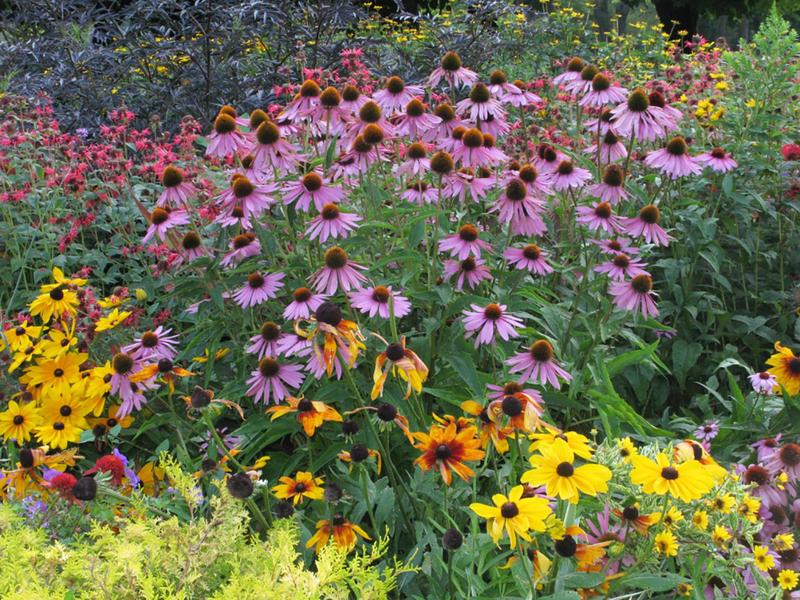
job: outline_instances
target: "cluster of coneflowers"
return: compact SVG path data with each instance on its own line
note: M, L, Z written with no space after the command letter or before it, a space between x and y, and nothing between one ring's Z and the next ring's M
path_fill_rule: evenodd
M547 556L574 559L576 568L613 575L646 558L611 545L628 541L666 559L677 555L676 503L713 502L729 493L732 483L699 442L685 441L671 452L639 457L629 441L605 445L602 465L588 439L545 423L542 390L570 384L572 373L557 357L557 342L542 335L522 338L531 325L502 302L502 274L511 269L546 288L567 271L578 280L605 280L616 307L648 319L659 315L647 253L670 242L659 205L672 181L699 174L704 168L724 174L737 164L721 147L693 154L681 133L682 115L657 89L623 89L612 76L574 57L551 83L571 103L584 146L573 153L546 138L534 139L525 123L549 102L523 81L510 82L502 71L493 71L484 83L450 51L423 86L390 77L369 97L351 83L338 88L307 79L288 103L240 116L233 107L222 107L205 142L206 157L227 169L225 188L205 207L197 184L178 163L161 171L162 191L152 206L139 205L149 224L141 242L166 244L172 251L169 266L177 272L216 271L236 285L220 294L232 310L263 319L242 351L253 368L241 391L275 419L292 414L308 438L328 423L340 423L348 448L337 457L368 478L367 463L388 474L403 511L417 509L382 434L396 428L417 451L416 466L439 474L446 488L485 472L491 459L513 456L512 479L498 482L492 505L474 501L472 510L487 521L487 532L496 543L507 537L536 586L558 572ZM192 374L175 365L180 335L162 325L128 338L103 366L93 366L75 352L67 316L76 317L77 288L86 283L57 273L56 282L30 305L30 315L2 333L17 368L24 364L23 394L0 417L4 438L25 444L37 430L42 385L59 401L70 396L85 414L112 396L118 400L105 425L112 427L146 407L149 395L173 389L176 379ZM392 272L403 259L372 253L372 265L350 258L367 252L347 241L361 228L392 220L402 207L434 218L422 218L425 230L417 249L429 267L420 284L482 298L463 310L457 325L482 353L507 343L506 359L484 397L461 404L463 415L435 415L431 424L423 398L431 370L404 336L404 319L423 309ZM307 546L319 549L330 539L348 551L370 534L345 516L341 491L316 474L301 470L272 487L284 517L305 500L330 502L337 512L319 522ZM238 440L226 439L216 445L223 456L197 474L236 469L226 480L231 495L251 501L259 470L237 463ZM314 380L346 377L355 395L337 407L314 399ZM369 394L362 394L351 373L367 355L370 339L379 340ZM646 204L630 191L634 168L654 172L662 183ZM770 386L790 389L796 356L781 349ZM195 410L213 403L239 410L248 403L215 400L210 392L197 387L185 400ZM583 512L586 530L570 508L586 495L608 502L604 513ZM720 518L714 544L724 550L745 534ZM733 505L747 519L765 509L738 487ZM130 316L114 301L95 331L114 328ZM397 377L405 404L399 408L381 399L392 375ZM186 311L216 319L210 298L197 298ZM24 467L3 481L17 495L24 495ZM792 468L790 452L768 472L775 482ZM285 256L307 251L306 271L289 266ZM369 448L359 436L359 419L371 429L377 448ZM461 544L458 530L448 530L443 545L453 551ZM81 422L61 444L76 443L88 425ZM283 234L279 250L267 246L265 232ZM512 134L525 140L516 154L503 142ZM55 326L44 329L32 325L34 315ZM642 502L620 495L620 489L632 490ZM704 532L709 526L700 513L696 527ZM74 465L56 454L61 470ZM375 188L388 192L388 200L376 197ZM580 263L566 246L587 257ZM66 339L67 352L54 348ZM788 559L781 570L795 571ZM631 158L646 153L641 165Z

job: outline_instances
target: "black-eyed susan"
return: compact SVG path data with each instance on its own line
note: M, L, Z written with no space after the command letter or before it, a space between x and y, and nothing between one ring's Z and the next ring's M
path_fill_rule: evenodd
M170 358L160 358L157 363L144 366L138 371L129 377L130 383L140 383L148 381L155 377L162 381L167 382L170 395L174 393L174 383L176 377L192 377L194 373L176 365Z
M481 443L475 427L468 427L457 432L456 424L452 423L446 427L433 424L428 433L420 432L412 433L417 442L415 447L423 453L415 460L415 464L426 471L436 467L440 472L444 481L449 486L452 482L452 472L456 473L462 480L467 480L475 474L464 462L481 460L486 453L480 449Z
M26 323L21 323L10 327L2 331L2 335L5 339L9 348L13 352L21 351L34 345L34 341L39 338L43 330L43 326L36 326ZM0 350L4 349L2 342L2 338L0 338Z
M564 432L556 428L549 425L545 425L546 432L542 433L536 433L529 436L533 442L529 447L530 452L538 451L543 447L552 445L556 440L560 440L564 441L573 453L577 456L585 460L590 460L593 455L593 450L590 445L588 438L580 433L569 431Z
M349 521L340 514L335 514L332 519L319 520L316 524L316 533L310 538L306 544L306 548L314 547L316 554L321 551L332 536L335 545L339 548L347 552L352 551L356 544L359 536L365 540L371 541L370 536L359 526Z
M730 494L719 494L709 500L708 504L711 509L722 514L728 514L732 512L736 506L736 499Z
M617 448L619 452L620 457L626 462L630 462L631 458L637 455L638 451L633 443L629 437L625 437L617 440Z
M490 402L487 411L488 417L497 424L505 423L511 430L517 432L530 433L544 424L539 420L543 410L540 397L538 398L524 391L518 391L503 396Z
M478 418L480 423L480 432L481 448L485 450L488 446L490 439L497 453L503 454L509 450L508 438L514 433L512 429L508 427L502 427L489 418L487 407L483 407L479 403L469 400L461 403L461 408L465 412Z
M114 328L125 321L133 313L130 311L121 311L117 308L114 308L109 314L99 319L96 323L95 332L103 332Z
M770 550L768 546L762 545L755 545L752 552L755 566L760 570L765 572L775 568L776 562L776 555Z
M533 580L536 585L537 591L543 587L543 579L549 572L552 562L545 554L535 548L529 547L525 552L533 567ZM505 570L511 569L519 558L516 554L510 556L504 565L498 569Z
M777 582L781 589L787 591L791 591L797 588L800 577L797 572L789 569L783 569L778 573Z
M709 516L706 510L698 510L693 513L692 518L692 524L698 529L703 531L707 529L709 524Z
M60 318L66 315L71 317L76 315L79 302L77 295L74 291L59 286L37 296L29 305L30 313L33 316L38 316L45 322L50 322L54 316Z
M376 450L368 448L364 444L357 443L352 446L350 450L344 450L338 453L337 457L344 462L349 463L362 463L371 457L375 459L378 474L380 474L382 469L382 461L381 454Z
M330 377L334 369L338 352L346 364L347 368L353 367L361 350L365 350L364 338L357 323L345 319L339 306L331 302L325 301L318 306L313 317L308 321L311 326L307 329L302 329L301 324L304 320L296 320L294 326L296 335L312 342L315 355L321 362L325 369L326 374ZM322 348L320 348L318 337L322 339Z
M41 443L57 448L65 448L71 443L79 443L82 430L71 422L63 418L47 419L43 418L36 430L37 437Z
M788 394L792 396L800 394L800 358L793 353L791 349L783 346L780 342L776 342L774 347L776 352L765 362L772 367L767 371L774 376L778 383Z
M751 523L757 523L759 519L759 515L758 515L761 505L761 498L755 497L749 495L745 495L739 504L738 509L738 513Z
M388 344L385 339L380 338L386 345L385 350L379 354L376 359L373 374L373 386L370 397L374 400L383 394L383 387L390 371L408 383L404 398L408 398L411 394L412 390L417 393L421 392L422 386L428 375L428 368L422 360L411 350L407 347L405 337L401 337L400 342Z
M25 370L28 377L28 383L33 386L41 386L42 396L61 396L68 395L70 391L70 385L80 381L80 365L86 361L88 354L82 353L69 353L54 359L41 358L37 360L36 364Z
M675 445L673 452L673 457L676 462L681 462L695 460L704 466L705 470L710 474L716 484L720 482L728 475L727 470L719 465L702 445L696 441L692 440L683 440Z
M609 539L590 544L582 543L578 540L587 538L585 531L576 525L571 525L551 534L554 541L554 548L557 554L565 558L575 558L579 571L591 571L605 556L607 547L615 541Z
M632 528L639 533L643 535L647 534L649 528L658 522L659 513L649 514L640 512L639 503L628 505L623 510L615 509L614 514L627 526Z
M205 347L203 355L193 357L192 362L203 364L207 363L211 358L210 350ZM230 348L226 347L218 348L214 353L213 357L214 363L220 360L224 357L230 352Z
M713 478L698 461L692 460L681 463L671 463L665 453L659 453L655 460L639 455L632 458L631 482L642 486L645 493L662 495L669 494L675 498L688 502L698 499L707 494L713 485Z
M723 547L729 542L732 537L731 532L727 528L722 525L717 524L714 528L711 535L714 544L719 547Z
M294 505L298 505L305 498L312 500L320 500L324 497L323 477L314 477L311 472L298 471L294 478L286 476L279 478L280 484L273 487L272 490L276 497L283 500L291 500Z
M134 417L128 415L123 417L119 416L120 405L112 405L108 407L107 416L102 418L92 418L88 419L89 424L97 434L102 435L118 426L122 429L128 428L134 421Z
M550 443L539 446L540 455L532 455L529 460L533 468L522 475L521 481L534 486L545 485L548 496L561 498L577 504L580 492L593 496L600 492L606 492L612 475L611 470L602 465L594 464L574 465L575 454L567 442L559 437Z
M679 546L676 536L668 529L660 532L654 537L654 547L657 554L667 557L672 557L677 556Z
M13 490L16 498L24 498L28 489L35 488L42 492L47 491L40 486L44 483L42 468L58 471L64 471L68 467L74 467L77 459L81 457L77 453L77 448L72 448L62 452L48 455L49 446L43 446L36 448L24 448L20 450L19 459L15 469L5 473L5 480L9 488Z
M55 266L52 270L53 283L49 284L45 284L41 286L41 292L47 292L60 287L69 287L71 288L80 287L87 284L87 279L73 277L69 278L65 276L62 270Z
M342 416L332 407L320 401L313 401L302 397L300 398L289 396L286 400L287 404L270 407L265 412L272 415L271 421L288 414L295 413L297 420L301 425L307 436L312 437L317 429L326 421L338 422L342 422Z
M40 421L40 417L37 408L33 402L19 404L15 401L11 400L8 404L7 410L0 414L0 433L6 441L12 439L20 444L24 442L30 441L32 432L38 425Z
M68 395L66 396L49 398L43 402L39 412L41 417L42 422L50 422L61 421L83 430L90 428L86 418L90 409L84 404L75 395Z
M676 592L678 596L685 597L689 597L692 595L694 588L691 584L683 582L676 585Z
M72 326L69 330L65 327L64 331L58 329L52 328L48 331L48 335L37 344L37 351L47 358L56 358L61 356L72 350L73 347L77 345L78 340L74 335L74 328L75 322L73 319Z
M487 519L487 531L497 546L504 533L508 535L510 544L512 548L516 547L517 536L527 541L532 541L528 531L542 532L546 530L546 525L545 521L551 512L548 502L545 498L536 497L532 498L522 498L525 488L521 486L514 486L507 497L500 493L492 495L493 506L479 503L470 503L470 509L481 517Z
M673 526L684 519L682 512L677 508L671 505L666 512L665 511L662 518L660 513L653 513L653 515L657 517L664 526L668 528Z

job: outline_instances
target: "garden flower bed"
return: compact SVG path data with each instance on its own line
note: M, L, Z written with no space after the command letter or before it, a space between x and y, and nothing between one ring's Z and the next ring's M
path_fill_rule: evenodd
M413 81L368 68L369 50L347 49L338 64L288 79L261 109L223 105L209 124L187 115L173 131L140 126L134 110L120 105L95 132L63 130L47 97L0 96L0 270L3 274L0 499L0 588L3 598L702 598L800 598L798 519L800 360L797 105L799 44L786 23L773 12L751 44L733 52L703 41L683 47L668 42L659 66L646 69L580 47L534 74L514 63L476 72L448 47L428 75Z

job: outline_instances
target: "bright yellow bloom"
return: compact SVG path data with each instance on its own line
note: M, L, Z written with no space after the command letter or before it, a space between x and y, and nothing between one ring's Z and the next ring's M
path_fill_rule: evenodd
M794 590L797 587L800 577L796 571L785 569L778 574L777 581L781 589L788 591Z
M656 535L654 539L654 545L657 553L666 557L677 556L678 546L677 538L675 536L670 530L664 530Z
M761 504L760 498L749 496L751 495L745 495L738 507L739 514L745 517L750 523L758 523L758 514Z
M499 493L492 496L493 506L477 503L470 504L470 509L481 517L487 519L487 531L497 546L504 532L508 535L511 547L515 549L517 536L527 541L531 541L529 530L541 532L546 530L545 521L551 512L548 502L543 498L522 498L524 486L514 486L507 497Z
M294 478L283 476L278 480L282 483L273 487L272 490L277 498L285 500L291 499L294 505L298 504L305 498L313 500L319 500L323 498L324 494L324 490L321 486L324 478L320 477L315 478L312 473L308 472L298 471Z
M638 451L633 443L629 437L618 439L617 444L620 455L626 462L630 462L631 458L637 455Z
M57 448L66 448L69 443L76 443L80 441L82 430L68 422L61 420L55 420L53 421L43 421L36 430L36 434L41 443Z
M10 400L6 411L0 414L0 434L5 440L14 439L20 444L24 442L30 441L31 433L40 422L40 417L36 408L35 403L19 404L16 401Z
M36 346L36 350L48 358L57 358L65 354L71 350L73 346L77 345L78 340L73 336L74 330L67 333L56 329L50 329L47 338L41 340Z
M127 319L132 313L131 311L121 311L117 308L114 308L107 316L103 317L97 321L95 331L100 332L111 329L117 326Z
M198 356L192 358L192 362L201 363L206 363L210 358L209 348L204 349L204 355ZM215 362L219 360L230 352L230 348L222 347L215 352L214 357Z
M18 324L18 325L5 330L1 333L4 335L10 349L15 352L21 351L33 345L33 340L37 338L41 335L43 327L39 326L34 326L27 324ZM4 347L0 341L0 349L1 351Z
M26 371L26 381L31 386L41 386L42 395L64 396L68 394L70 385L80 380L79 366L88 359L88 354L82 353L70 353L55 359L38 359L36 365L29 367Z
M593 455L593 450L589 444L589 439L585 436L576 432L569 431L563 432L551 426L545 425L548 433L536 433L529 436L530 439L534 440L529 449L531 453L538 451L544 446L548 446L554 443L556 439L563 440L575 455L585 460L590 460Z
M753 549L754 562L757 568L763 571L768 571L775 567L775 559L767 546L761 545L756 545Z
M694 589L692 585L684 582L682 582L676 587L676 591L679 596L686 597L690 597Z
M580 492L593 496L600 492L606 492L608 488L608 482L612 476L611 470L602 465L588 464L576 467L573 463L575 459L575 454L569 445L560 437L550 444L539 447L541 454L532 456L529 459L534 468L524 473L521 478L521 482L536 486L546 484L547 495L568 500L572 503L578 502Z
M729 87L727 83L723 81L721 81L715 84L715 88L720 91L724 91L728 89L728 87Z
M787 551L793 548L795 541L793 533L784 533L776 535L772 538L772 542L775 549L779 552Z
M720 512L724 514L728 514L731 513L736 505L736 500L731 494L726 494L714 498L709 501L709 505L712 509Z
M317 429L326 421L342 422L342 416L332 407L320 401L313 401L303 398L296 398L289 395L286 405L273 406L266 410L266 414L272 414L271 421L290 413L297 413L296 419L302 426L307 436L312 437Z
M698 529L703 530L707 530L709 522L708 513L704 510L697 510L692 517L692 522Z
M77 315L77 308L79 301L75 292L65 288L57 287L48 292L42 293L33 300L29 306L31 316L40 316L44 322L49 322L53 316L60 317L65 314L72 316Z
M791 349L782 346L780 342L775 342L775 348L776 352L765 362L772 367L767 371L774 375L779 385L783 387L789 395L793 396L800 393L800 357L794 355Z
M701 498L713 487L713 479L700 462L692 460L677 464L672 464L664 453L659 453L655 461L651 459L640 455L632 458L633 469L631 473L631 481L642 486L645 493L662 495L667 494L687 502Z
M673 506L671 506L666 512L661 520L661 521L666 527L670 527L683 520L684 517L680 510ZM660 517L660 513L653 513L658 517Z
M350 522L341 515L337 514L330 520L319 520L316 525L317 529L316 533L307 541L306 548L314 547L316 554L326 545L332 534L336 546L341 549L350 552L355 546L357 542L356 534L366 540L372 540L369 536L362 528L355 524Z
M81 429L88 429L89 425L85 417L90 412L90 408L73 395L51 398L44 402L40 410L40 414L43 422L50 422L61 421L65 423Z
M745 106L749 108L753 108L756 106L756 102L755 99L751 98L745 101Z
M422 392L422 385L427 378L429 370L423 361L413 351L406 347L406 340L403 336L399 343L388 344L385 350L377 356L373 373L373 386L370 397L374 400L383 395L383 389L387 378L390 371L407 383L405 396L406 400L411 394L412 390L418 394Z
M54 282L55 283L42 285L40 290L43 292L48 292L59 287L72 286L80 287L87 283L87 279L81 278L69 278L65 277L63 271L57 267L53 267L52 274Z
M428 433L422 432L413 432L413 436L417 441L415 447L423 453L413 462L425 471L437 468L441 474L445 484L450 485L452 481L452 471L465 481L474 476L474 471L465 464L466 461L480 461L486 454L480 447L481 443L475 427L467 427L459 431L455 422L445 427L436 424L432 425Z
M716 525L712 533L712 539L714 543L718 546L723 546L733 537L729 530L725 527L721 525Z

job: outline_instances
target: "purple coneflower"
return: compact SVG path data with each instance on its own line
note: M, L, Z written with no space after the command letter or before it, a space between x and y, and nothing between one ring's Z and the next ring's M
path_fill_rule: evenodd
M473 71L467 68L463 67L462 62L457 52L449 51L441 59L440 66L433 70L429 76L427 84L431 87L436 87L442 79L452 87L468 87L474 84L478 78L477 74Z
M584 121L584 127L589 134L596 137L599 129L599 135L604 135L608 132L616 133L613 128L612 123L613 114L611 110L607 108L604 108L598 117Z
M737 167L737 162L731 156L731 155L721 148L717 147L708 152L699 155L694 159L700 163L709 166L714 172L725 173L734 169Z
M265 357L260 360L257 370L252 371L251 376L247 381L249 387L245 395L253 397L255 402L269 403L273 394L276 405L288 395L287 388L300 388L304 379L301 365L282 364L273 357Z
M409 145L405 150L404 157L405 161L397 167L397 173L408 176L423 177L430 169L430 159L427 158L427 147L422 143L416 142Z
M712 441L717 435L719 431L719 423L718 419L713 421L709 421L700 426L695 430L694 435L698 441L707 443Z
M785 443L779 447L768 457L764 461L764 467L768 469L773 475L783 472L787 475L790 481L794 482L800 479L800 445L793 443Z
M185 180L185 176L183 170L173 165L169 165L164 168L161 177L161 182L164 188L157 201L157 206L161 207L179 205L185 208L189 200L197 191L193 185Z
M490 135L494 138L499 136L504 135L510 131L511 127L505 119L491 115L485 120L480 122L480 129L485 135L485 141ZM503 159L508 157L503 153L504 158Z
M258 272L252 272L247 278L245 285L233 294L233 299L243 308L248 308L262 303L277 296L277 291L284 286L282 279L286 276L282 273L278 273L263 275Z
M130 414L134 409L139 410L147 402L141 391L158 388L154 378L136 383L130 381L130 377L140 371L143 365L123 350L112 357L111 365L114 371L109 382L111 387L111 393L116 395L122 402L116 414L118 418L122 418Z
M422 96L424 93L422 87L413 85L406 85L401 77L393 76L387 79L384 88L378 91L373 94L374 101L380 105L383 110L389 113L399 112L402 108L417 96Z
M576 80L580 79L582 70L586 65L585 61L578 57L573 57L568 61L564 72L554 77L552 83L556 86L563 84L568 84Z
M594 272L606 273L614 280L621 281L629 277L633 278L640 275L650 275L644 268L646 263L631 258L628 254L622 253L618 253L610 260L599 265L594 268Z
M522 248L508 247L503 254L508 263L518 269L526 269L531 273L543 276L553 272L553 268L546 262L547 253L535 244L531 243Z
M473 289L479 285L484 280L491 280L492 278L490 270L485 265L484 261L470 256L462 261L448 260L444 261L444 277L448 279L456 275L456 291L462 291L465 281L469 287Z
M632 136L641 141L653 141L666 135L667 130L671 128L672 123L662 109L651 105L648 95L640 87L630 93L627 100L612 110L613 117L612 122L616 131L625 136Z
M340 105L341 108L348 111L351 115L355 115L365 103L369 101L369 98L363 95L357 87L351 84L346 84L341 91L341 95L342 99Z
M754 486L749 493L761 499L767 507L780 506L784 506L787 500L786 492L772 484L773 476L765 467L757 464L750 464L741 474L742 482L747 485L753 484Z
M596 240L589 240L593 243L600 247L605 253L615 256L620 253L625 253L631 255L640 253L639 248L630 245L630 240L626 238L610 238L612 239Z
M702 171L702 167L688 154L688 147L683 137L678 136L671 139L664 148L649 153L644 159L644 163L649 166L660 170L664 173L670 176L673 180L683 176L688 176L694 174L698 174Z
M291 182L284 187L284 205L295 203L296 209L308 212L312 201L317 210L321 211L326 204L340 202L344 196L343 190L337 187L330 186L324 183L320 171L311 171L297 181Z
M480 231L477 227L471 224L465 224L459 228L458 233L449 235L439 242L439 251L449 251L451 256L460 260L464 259L471 254L479 258L482 250L491 252L492 248L489 243L479 239Z
M654 300L656 295L651 288L653 287L652 278L648 275L639 275L628 281L612 282L609 292L614 298L615 305L619 308L633 312L640 311L645 318L658 316L659 312Z
M639 212L638 216L634 218L627 218L622 220L623 226L626 232L630 235L637 237L644 236L646 243L652 243L657 246L668 246L670 238L664 230L659 226L660 214L659 208L652 204L643 207Z
M569 189L578 189L591 179L591 173L586 169L576 167L572 161L567 159L560 162L557 167L552 173L552 186L557 191L565 191Z
M282 138L280 128L271 121L265 121L259 125L255 132L255 145L249 150L253 157L253 169L263 174L272 168L282 174L285 174L294 169L302 158L296 147Z
M330 86L321 92L319 103L308 115L312 125L312 133L316 134L320 136L326 135L338 135L342 133L350 119L351 113L348 109L341 106L342 98L339 92L335 87Z
M197 232L193 231L188 231L183 237L181 241L181 247L184 253L182 259L190 262L199 258L212 255L211 251L203 247L201 239Z
M523 388L522 384L516 381L509 381L501 386L493 384L486 385L489 391L486 395L489 400L502 400L507 396L512 396L518 393L523 393L533 398L534 402L539 405L543 405L544 401L539 391L532 388Z
M289 320L308 319L326 299L327 295L315 294L309 288L303 287L299 287L293 291L293 301L283 310L283 317Z
M424 104L420 100L415 98L408 102L405 108L405 113L397 118L395 129L396 134L408 136L411 140L423 139L427 132L437 127L441 122L441 118L435 115L427 113Z
M526 185L529 193L536 198L540 198L554 194L550 184L552 177L552 173L544 173L540 174L535 166L531 164L525 164L520 166L516 174L512 171L507 172L506 183L515 177L523 181Z
M294 122L307 116L318 106L321 90L318 83L308 78L301 86L300 90L294 98L285 108L279 118Z
M146 331L132 343L122 347L122 352L129 354L134 361L156 360L163 359L173 360L177 354L176 346L180 337L176 334L171 334L171 329L159 326L152 330Z
M394 134L394 128L384 116L383 111L378 103L372 100L368 100L359 110L357 117L352 121L347 130L346 135L346 140L353 140L360 135L364 136L367 142L374 145L379 143L386 139L391 138ZM380 131L380 139L374 140Z
M178 209L172 210L168 208L157 207L150 213L150 224L145 235L142 239L142 242L148 242L155 234L163 241L168 230L176 226L186 224L190 222L190 218L186 211Z
M357 222L363 219L359 215L355 214L341 212L336 204L332 203L324 205L319 215L311 220L305 234L311 241L319 237L319 243L324 243L330 238L347 238L350 232L358 227Z
M764 394L772 394L778 387L777 379L770 373L766 371L762 371L753 374L749 376L749 379L754 391Z
M663 117L663 121L666 132L668 132L676 128L678 123L683 117L683 113L679 110L667 104L664 95L659 91L653 91L648 96L650 105L661 110Z
M515 85L509 82L506 73L500 68L490 72L488 90L503 103L503 96L508 93L519 93L521 90Z
M601 183L592 185L588 189L588 193L601 199L601 201L615 205L629 196L624 189L624 173L621 167L614 165L608 165L604 172Z
M585 65L581 71L579 78L574 79L565 85L565 88L567 92L575 96L581 96L589 93L592 89L592 83L595 76L599 73L599 69L593 65Z
M517 382L523 384L529 380L543 385L548 383L556 389L560 389L560 380L568 381L572 379L571 375L559 366L554 359L554 348L547 340L539 339L531 345L527 351L516 354L505 361L512 373L521 372Z
M258 255L261 251L261 246L259 241L255 234L248 232L234 237L229 244L230 250L222 259L219 264L223 267L232 266L237 264L246 258Z
M757 459L762 462L773 454L779 446L782 435L782 433L778 433L775 437L765 438L752 444L752 448L756 449Z
M434 110L434 115L440 120L437 124L426 131L423 136L423 140L428 143L439 143L441 140L450 139L455 128L463 125L463 122L449 103L443 102L436 106Z
M357 271L367 268L349 260L347 253L341 247L333 246L326 251L324 257L324 266L311 276L311 281L317 292L330 295L335 294L340 287L346 292L358 288L367 278Z
M613 131L609 130L602 134L602 138L600 142L600 150L599 154L601 163L611 163L626 157L627 155L627 150L618 137ZM597 144L592 144L583 151L592 157L597 155Z
M475 343L476 349L479 345L493 343L497 334L505 341L519 336L517 329L523 327L523 322L519 317L507 312L507 306L495 303L490 303L485 307L481 307L475 304L471 304L471 310L463 311L464 318L465 338L476 334Z
M331 178L335 178L340 177L346 180L352 179L357 180L359 176L367 172L373 164L377 163L384 160L383 153L379 146L375 146L366 142L362 136L357 136L352 143L351 149L341 155L332 165L330 171Z
M473 202L479 202L495 184L495 180L490 172L482 168L475 170L463 168L453 174L453 176L448 178L446 186L442 193L448 198L457 198L460 203L466 202L468 196Z
M597 73L594 77L591 83L591 88L587 94L579 101L579 105L587 107L601 108L607 104L625 102L628 90L616 84L612 84L608 76L602 73Z
M467 167L478 167L491 164L493 155L489 148L484 146L484 135L478 128L472 128L463 133L459 141L454 147L452 154L454 160L461 162L462 166Z
M408 201L421 206L428 204L435 204L438 200L438 189L433 187L428 186L427 182L420 180L408 183L406 190L401 194L401 198Z
M276 202L270 194L276 191L277 187L273 184L255 184L246 176L237 173L232 179L230 188L218 197L216 201L224 210L231 206L239 207L243 211L245 218L258 217Z
M241 152L245 152L249 145L249 141L238 129L235 118L229 114L225 113L221 113L216 118L214 122L213 131L208 137L208 145L205 152L205 156L224 158Z
M410 301L398 292L393 290L391 286L375 286L373 287L367 287L349 294L352 305L363 313L373 317L377 315L384 319L390 319L390 314L389 303L391 298L392 307L395 318L401 318L411 312L411 305Z
M577 218L577 222L584 224L592 231L602 230L612 234L621 230L621 227L618 216L614 215L612 207L610 203L605 201L595 203L591 206L580 206L576 208Z
M251 345L247 347L246 352L252 354L257 354L259 359L269 356L278 356L278 347L281 341L286 336L282 332L280 326L272 321L268 321L261 326L260 333L250 338Z
M549 144L543 143L537 147L536 155L534 158L534 166L538 169L540 173L552 173L557 169L561 162L567 159L567 156L562 153Z
M526 107L534 104L538 104L542 102L542 98L536 94L528 91L528 85L524 82L520 80L515 80L512 85L519 91L507 90L505 94L501 97L501 101L506 104L519 108Z
M479 82L474 84L468 97L457 103L456 108L457 112L462 115L467 117L471 122L476 123L484 121L488 119L491 114L496 118L505 118L506 113L497 100L493 98L489 88L484 84Z
M542 207L542 202L528 194L527 185L521 179L513 178L506 185L503 192L492 207L489 212L498 212L498 220L503 224L510 223L513 235L540 235L546 232L547 228L540 214Z

